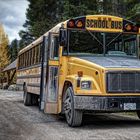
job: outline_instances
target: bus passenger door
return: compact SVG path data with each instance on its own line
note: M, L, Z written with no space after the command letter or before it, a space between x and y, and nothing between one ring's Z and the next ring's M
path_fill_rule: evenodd
M59 56L58 52L59 48L59 38L58 34L54 33L51 33L50 31L49 36L49 40L48 61L47 74L46 91L46 100L45 107L44 111L47 113L57 114L58 110L57 107L58 109L58 82L59 66L59 59L58 55Z
M43 40L41 52L42 53L41 57L42 55L41 64L41 72L40 87L40 99L39 108L40 110L44 110L45 106L46 94L45 88L46 90L47 75L48 58L48 52L49 44L48 40L49 40L48 36L43 36Z

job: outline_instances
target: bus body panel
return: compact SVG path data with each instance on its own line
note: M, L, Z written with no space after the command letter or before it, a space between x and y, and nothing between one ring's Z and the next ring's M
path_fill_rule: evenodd
M32 68L21 70L17 70L17 84L22 87L25 85L23 84L26 84L27 90L28 92L38 94L39 96L40 90L40 78L41 74L40 76L41 71L41 67L39 66L35 66Z

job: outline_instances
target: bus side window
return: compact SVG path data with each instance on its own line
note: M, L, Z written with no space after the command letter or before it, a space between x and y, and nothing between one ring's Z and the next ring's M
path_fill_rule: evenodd
M28 50L26 53L26 67L28 67Z
M35 47L33 47L33 55L34 53L33 58L33 66L35 63L35 55L36 51L35 53Z
M24 67L26 67L26 51L24 54Z
M24 59L25 61L24 57L25 59L24 54L23 52L22 57L22 69L24 66L24 61L25 63Z
M22 68L22 53L20 56L20 68Z
M34 60L34 51L32 47L31 52L32 50L31 61L31 65L33 65L33 60L34 62L33 58Z
M48 58L48 37L49 36L45 37L45 42L44 55L44 62L46 62Z
M30 63L29 59L30 57L30 53L29 55L30 51L28 49L28 62L27 66L30 66L29 62Z
M35 47L35 59L34 57L35 61L35 64L37 64L37 54L38 56L37 52L38 54L37 47L36 45Z
M40 56L39 61L41 64L42 58L42 50L43 44L42 43L38 46L40 46Z
M50 59L58 60L58 56L59 44L59 37L57 36L52 36L51 39L51 44L50 48L51 46L50 51Z
M29 57L30 55L29 60L29 66L31 66L31 48L29 51Z
M25 67L27 67L28 58L27 57L27 52L25 52Z
M21 54L18 59L18 69L22 68L21 67Z

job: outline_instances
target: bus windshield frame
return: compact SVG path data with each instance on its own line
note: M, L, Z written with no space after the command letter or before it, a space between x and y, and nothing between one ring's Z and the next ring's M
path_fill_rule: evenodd
M91 56L114 56L129 57L138 58L138 45L137 34L127 33L119 32L115 33L109 32L101 32L86 30L71 29L67 29L68 34L67 38L68 44L67 42L67 46L65 49L64 54L66 54L70 56ZM88 42L91 40L95 40L93 41L100 46L98 46L94 49L100 49L100 52L98 53L91 53L93 50L88 49L89 53L84 53L84 49L80 52L71 52L75 49L76 51L76 46L79 42L78 43L79 39L78 38L80 38L80 41L84 41L86 47L86 42L90 43ZM78 35L78 37L76 37L76 34L75 35L71 33L79 33L81 32L82 33L86 33L90 38L90 40L89 41L87 37L87 40L85 35ZM110 46L112 44L114 43L115 47L114 45L112 49ZM132 45L133 42L134 47L128 45ZM73 50L71 49L73 46ZM74 40L73 42L71 41ZM94 43L90 44L91 45ZM113 49L114 47L114 51ZM101 52L102 50L102 54ZM133 53L130 53L131 52Z

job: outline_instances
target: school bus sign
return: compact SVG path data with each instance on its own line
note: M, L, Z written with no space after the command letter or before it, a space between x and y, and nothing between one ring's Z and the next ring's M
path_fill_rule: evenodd
M83 16L74 18L67 21L64 25L66 25L63 27L70 29L80 29L84 30L84 29L98 32L102 32L119 33L130 33L135 34L140 33L140 30L139 25L138 25L135 23L125 19L118 17L106 15L86 15L88 16Z
M123 19L118 17L110 16L107 17L103 15L98 16L100 15L96 16L87 16L86 19L86 28L89 30L106 31L111 32L109 31L116 32L122 32L123 26Z

